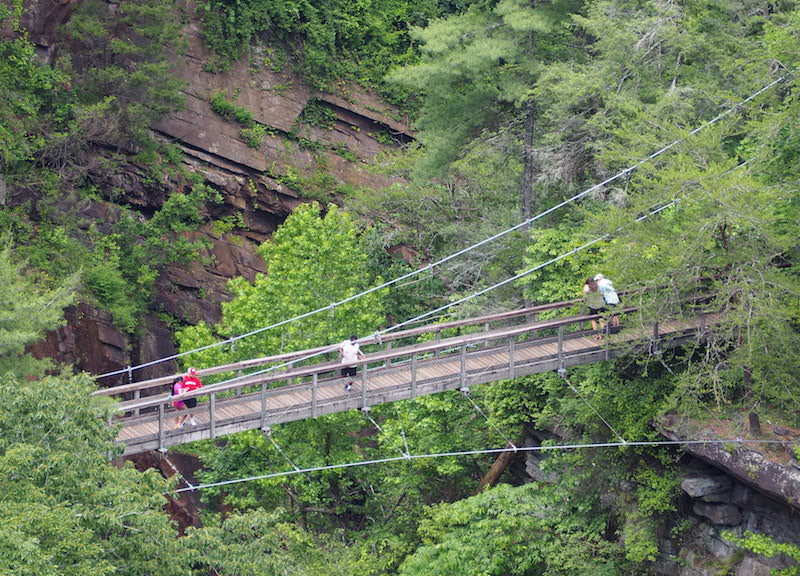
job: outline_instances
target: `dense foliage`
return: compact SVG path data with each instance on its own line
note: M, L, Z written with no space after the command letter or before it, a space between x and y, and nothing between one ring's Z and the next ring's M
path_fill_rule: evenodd
M391 67L405 63L414 58L407 26L424 24L433 18L463 9L469 0L366 0L358 2L342 1L298 0L283 1L273 0L202 0L197 7L202 18L206 43L219 57L218 65L225 67L246 53L252 42L261 41L271 46L276 66L288 56L295 62L298 70L310 84L318 88L333 89L338 78L347 77L368 85L380 84L383 76Z
M26 353L26 347L40 340L46 332L55 328L62 322L63 308L72 301L75 284L75 278L68 279L62 286L49 290L34 286L30 276L25 272L23 265L15 260L7 246L0 248L0 326L0 377L10 374L16 374L21 377L39 375L40 371L47 363L38 362Z
M203 207L219 198L214 191L179 166L180 155L173 146L154 141L148 132L151 122L182 104L181 83L170 71L170 57L181 43L180 24L173 1L149 0L142 2L120 2L116 9L103 2L82 2L62 29L57 60L51 63L43 62L19 25L23 5L15 3L16 11L0 5L0 24L16 34L0 41L0 197L0 225L6 239L27 261L41 283L54 287L76 273L82 277L78 297L110 312L119 328L133 333L152 302L153 283L165 265L195 256L202 245L183 236L208 218ZM137 185L162 195L173 178L188 182L187 193L170 195L146 221L126 206L115 205L126 192L121 186L123 172L134 172ZM90 202L107 203L97 218L82 216Z
M209 482L374 458L533 443L653 439L666 412L733 428L749 410L768 413L771 422L796 427L800 344L800 195L800 101L794 72L800 61L800 8L795 0L765 3L746 0L489 2L204 0L198 3L206 41L224 65L264 42L275 66L294 65L314 86L334 90L342 77L413 92L418 108L416 145L377 158L375 169L400 178L384 190L355 190L341 206L304 203L260 249L268 270L253 282L235 278L219 324L184 327L177 335L181 350L216 342L328 305L412 268L387 254L387 247L401 246L422 261L442 256L519 221L519 216L542 210L636 163L636 169L533 225L427 276L241 341L186 358L197 367L337 342L352 333L360 336L555 258L603 235L606 239L454 312L462 315L581 296L583 279L602 271L643 311L622 319L625 327L702 310L722 312L720 325L698 346L574 368L565 376L542 374L449 393L374 407L368 416L355 411L232 436L183 448L201 459L200 480ZM179 26L173 4L165 0L123 1L114 15L100 2L84 2L63 31L64 55L44 64L21 31L0 41L0 186L35 190L35 202L14 202L0 212L13 249L0 251L0 279L6 299L0 326L0 385L0 572L28 574L342 574L621 575L651 573L654 562L698 535L678 516L679 452L627 447L533 453L504 469L500 486L479 489L494 457L483 455L424 459L274 478L202 491L204 521L179 540L161 507L167 484L154 474L105 465L113 434L104 424L110 406L87 398L91 387L84 377L52 376L33 382L25 347L58 323L78 271L84 280L82 296L114 312L120 324L132 330L145 309L158 270L197 251L185 234L203 222L215 192L183 171L174 148L147 140L145 129L154 118L177 105L177 85L164 74ZM190 184L184 193L172 193L142 220L130 207L112 206L110 222L78 221L60 209L87 199L111 203L120 192L102 175L130 169L158 195L169 178ZM251 131L241 135L257 148L266 134L249 110L231 101L234 90L209 94L213 111ZM727 540L752 552L797 557L797 545L751 534ZM312 98L298 122L308 127L332 129L331 110ZM1 4L0 20L17 29L20 3ZM733 111L720 114L782 75L782 80ZM673 200L677 204L639 223L634 220ZM687 305L687 297L707 295L698 305ZM640 162L680 138L680 144Z

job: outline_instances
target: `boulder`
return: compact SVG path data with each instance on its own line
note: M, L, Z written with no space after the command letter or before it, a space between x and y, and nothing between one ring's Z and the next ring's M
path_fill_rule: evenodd
M694 503L693 512L698 515L706 518L716 525L735 526L742 522L742 515L739 509L735 506L724 504L716 504L699 501Z
M766 564L762 561L752 556L746 556L738 567L735 573L735 576L771 576L773 568Z
M703 476L683 479L680 487L690 496L694 498L699 498L723 493L728 491L732 488L733 484L732 480L726 476Z

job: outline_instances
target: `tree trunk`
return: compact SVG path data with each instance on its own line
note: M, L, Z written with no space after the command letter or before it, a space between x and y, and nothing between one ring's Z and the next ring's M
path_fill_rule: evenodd
M480 481L479 492L483 490L487 486L494 486L499 480L503 473L511 463L516 453L511 449L507 452L502 452L496 459L488 471Z
M533 183L537 168L534 157L533 150L535 119L535 108L533 103L529 102L526 109L524 126L522 156L523 168L521 187L521 212L523 221L532 217L534 207L533 196ZM525 225L525 231L529 230L529 225Z

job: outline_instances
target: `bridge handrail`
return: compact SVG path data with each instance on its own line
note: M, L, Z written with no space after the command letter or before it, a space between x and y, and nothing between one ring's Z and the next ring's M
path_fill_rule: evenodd
M373 353L358 361L358 366L421 354L430 353L458 346L466 346L477 342L510 338L521 334L586 322L595 319L603 318L605 314L581 314L558 319L548 320L507 328L453 337L437 341L420 343L385 352ZM336 361L329 361L324 363L288 370L242 377L228 384L207 386L182 395L180 399L196 398L226 392L259 384L263 385L273 382L287 380L330 372L339 368L341 364ZM175 397L169 394L152 395L146 399L121 402L118 406L119 412L127 412L132 410L158 406L173 401ZM624 308L620 313L628 313L640 310L637 306Z
M511 319L519 317L578 305L582 303L582 299L545 304L493 314L436 324L431 324L383 335L379 337L369 336L360 339L360 344L370 344L388 342L429 333L438 333L445 330ZM242 361L198 370L199 376L206 376L252 368L278 362L283 362L323 352L330 349L332 345L327 345L308 349ZM112 396L162 386L169 383L183 373L170 375L98 390L90 394L94 396Z

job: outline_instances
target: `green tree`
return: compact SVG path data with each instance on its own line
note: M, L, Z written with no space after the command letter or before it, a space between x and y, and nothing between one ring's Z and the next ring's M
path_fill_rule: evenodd
M399 573L404 576L432 574L451 575L470 574L535 576L540 575L581 575L594 574L608 576L619 574L620 550L618 546L603 539L607 519L595 502L590 506L586 498L578 500L559 500L557 491L532 482L520 487L501 485L473 497L450 504L442 504L431 509L419 527L424 542L402 565Z
M113 410L110 402L88 396L96 388L89 377L51 376L38 381L16 380L7 376L0 379L0 485L3 495L0 505L0 568L4 573L35 576L65 574L80 576L115 574L130 576L188 576L190 572L174 527L163 510L168 484L154 469L141 474L129 463L118 468L107 460L116 431L106 423Z
M0 173L7 177L23 169L46 147L52 131L64 129L70 117L74 101L74 94L64 88L70 83L70 75L43 64L36 58L35 48L19 30L19 37L0 39ZM17 30L19 23L19 12L12 11L4 2L0 7L0 27Z
M423 29L415 29L413 33L422 53L421 61L393 71L389 79L422 95L422 104L416 125L420 132L419 138L425 147L425 156L415 169L422 176L444 174L455 159L463 155L466 146L493 139L496 147L514 150L521 160L520 194L523 218L532 215L534 181L539 172L533 148L537 133L537 105L531 94L533 86L545 64L570 56L569 36L563 22L570 14L580 9L582 2L570 0L531 4L514 0L502 0L489 9L477 4L463 14L436 21Z
M350 216L333 205L328 205L325 212L318 203L301 205L259 250L267 265L267 274L257 276L253 285L242 278L231 279L228 287L234 298L222 306L223 318L220 324L212 328L202 323L178 332L178 339L182 349L187 350L209 342L215 333L227 338L297 316L353 295L381 281L368 273L368 263L357 229ZM223 359L243 359L336 343L353 334L368 335L384 322L384 304L385 290L380 290L333 309L239 341L232 352L216 350L198 353L189 358L196 365L210 365Z
M0 332L0 377L10 373L21 377L36 374L48 364L34 360L30 355L25 353L26 347L44 337L47 331L55 329L63 322L63 308L71 303L76 283L74 278L68 280L59 288L52 290L42 290L37 287L33 276L28 273L21 264L15 261L9 247L5 246L0 251Z
M267 264L267 274L258 276L253 284L242 278L232 280L228 285L235 298L223 305L223 321L213 329L204 324L182 330L177 336L182 349L186 350L215 340L214 331L225 337L243 333L302 314L353 295L380 281L369 274L368 261L358 230L348 214L330 204L324 213L319 203L300 205L260 250ZM214 349L191 355L189 361L199 366L337 343L351 334L363 336L372 332L385 321L384 302L387 290L380 290L331 310L237 342L234 351ZM232 488L225 501L243 510L258 505L283 505L288 492L292 513L304 518L307 507L328 510L331 521L347 525L352 511L344 495L352 490L353 476L345 471L330 471L313 478L299 478L262 482L257 491L245 486ZM357 460L362 447L355 439L365 425L365 419L356 413L346 413L280 426L272 432L274 438L293 462L309 466ZM203 451L203 458L208 468L203 477L209 481L245 474L261 474L287 465L282 454L260 433L245 433L231 439L225 450ZM251 453L261 455L255 460L250 460Z
M181 24L174 2L170 0L123 1L111 7L100 0L92 0L81 3L63 28L68 56L59 64L71 72L81 102L90 106L105 101L112 101L114 106L104 111L97 123L106 123L104 141L115 144L120 138L131 137L141 142L149 139L147 132L151 123L163 115L183 105L183 82L172 73L172 55L182 45Z

